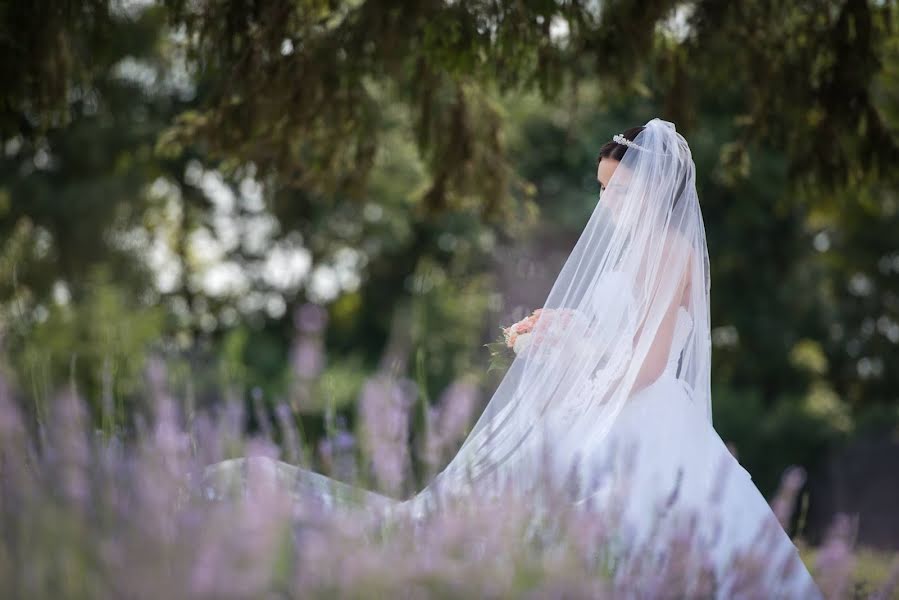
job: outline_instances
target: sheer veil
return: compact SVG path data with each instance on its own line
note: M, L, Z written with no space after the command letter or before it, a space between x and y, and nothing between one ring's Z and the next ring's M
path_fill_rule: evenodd
M518 354L459 451L433 482L451 490L491 475L513 474L516 481L525 486L548 449L552 450L555 472L564 473L578 457L586 456L608 435L625 403L661 375L668 361L678 311L686 311L694 324L678 359L677 376L711 423L710 388L709 262L704 227L695 186L695 167L688 144L670 122L653 118L630 144L551 289L536 322L531 345Z
M678 313L686 312L694 324L677 357L676 375L706 418L711 421L710 396L709 262L703 223L695 187L695 166L687 143L670 122L652 118L629 146L553 285L534 327L531 344L516 356L475 425L449 464L418 494L402 503L373 492L364 492L365 503L411 507L417 514L437 495L432 492L463 493L479 482L501 480L523 488L539 485L546 472L547 449L551 450L551 471L563 477L603 442L629 399L658 379L669 364ZM277 461L256 461L290 486L297 497L317 498L333 506L346 486L319 474ZM233 459L207 467L208 478L246 477L247 460Z

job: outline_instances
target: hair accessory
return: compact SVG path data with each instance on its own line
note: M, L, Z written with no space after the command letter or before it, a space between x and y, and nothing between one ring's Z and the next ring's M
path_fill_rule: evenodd
M645 149L643 147L628 139L621 134L617 134L612 137L613 141L619 144L638 149L643 150Z

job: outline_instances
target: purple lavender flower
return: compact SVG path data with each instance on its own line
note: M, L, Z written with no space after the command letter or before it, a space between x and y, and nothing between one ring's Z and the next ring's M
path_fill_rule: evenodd
M822 590L828 597L837 598L844 597L851 580L851 575L855 566L855 559L852 553L852 541L854 530L853 520L846 514L838 514L830 528L822 546L818 551L815 561L815 568L819 584Z
M363 438L376 479L388 493L399 494L406 479L411 463L408 446L409 424L409 412L418 391L413 381L406 379L396 379L389 375L380 373L371 377L364 383L358 405L364 434Z

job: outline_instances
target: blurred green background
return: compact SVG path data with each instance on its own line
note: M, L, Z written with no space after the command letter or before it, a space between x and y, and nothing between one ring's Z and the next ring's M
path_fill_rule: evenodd
M539 306L597 202L596 163L598 148L614 134L657 116L673 121L692 145L712 265L713 422L767 497L787 465L800 463L810 472L802 524L813 541L836 510L859 514L859 540L875 546L899 546L899 194L899 44L894 1L625 2L353 2L224 0L211 3L82 1L3 3L0 36L4 88L0 95L0 338L18 396L36 425L45 418L59 389L72 385L90 403L98 430L126 432L145 405L147 359L164 357L172 389L191 414L235 394L250 406L249 430L283 401L310 439L337 425L352 427L361 385L375 370L389 370L416 381L419 405L427 406L456 380L476 380L484 405L500 376L486 372L488 342L506 325Z

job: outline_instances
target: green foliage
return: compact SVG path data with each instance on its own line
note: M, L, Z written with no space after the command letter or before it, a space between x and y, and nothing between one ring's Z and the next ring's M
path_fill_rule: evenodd
M20 383L30 391L36 420L45 421L47 411L53 411L54 383L67 381L88 400L96 421L106 427L127 425L138 398L144 397L142 371L147 354L163 331L164 313L159 307L143 306L131 299L100 271L91 276L88 294L80 301L38 308L32 328L22 337L11 336L10 343L14 363L23 379Z
M800 399L789 397L764 400L756 389L738 390L719 383L713 389L713 423L723 441L733 446L738 459L752 475L753 480L766 497L770 497L779 484L779 478L787 466L798 463L811 471L820 465L828 447L846 437L841 423L816 412ZM766 404L774 405L774 410L765 409Z
M357 398L368 373L358 356L351 356L345 358L333 359L323 372L312 389L309 402L298 407L299 412L323 415L327 410L344 411L351 411L354 407Z
M480 367L474 362L480 358L471 352L476 348L481 337L481 328L488 310L489 296L493 283L490 275L478 275L465 277L460 268L467 262L459 253L466 251L460 246L468 243L463 239L453 240L449 236L444 243L452 245L454 262L448 267L441 267L436 261L426 258L421 261L412 279L412 285L414 297L410 319L411 344L423 354L431 389L440 389L461 374Z
M506 371L514 358L514 353L512 353L503 338L504 337L501 333L498 340L483 345L488 348L490 360L486 373L496 370L502 372Z
M30 126L37 130L66 124L70 116L68 102L71 96L78 93L78 84L87 81L103 72L103 60L97 60L105 54L112 17L109 0L39 0L30 3L4 2L0 8L0 72L5 83L0 103L0 133L3 137L22 126L23 113L28 113Z

